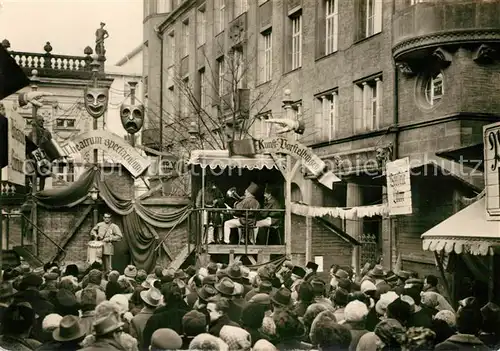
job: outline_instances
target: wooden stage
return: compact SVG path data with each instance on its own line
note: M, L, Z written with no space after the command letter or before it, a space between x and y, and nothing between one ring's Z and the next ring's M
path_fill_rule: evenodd
M212 244L208 245L204 245L209 255L217 255L224 254L229 255L229 262L239 261L243 255L247 256L250 261L254 264L264 263L270 261L270 255L285 255L286 250L285 245L227 245Z

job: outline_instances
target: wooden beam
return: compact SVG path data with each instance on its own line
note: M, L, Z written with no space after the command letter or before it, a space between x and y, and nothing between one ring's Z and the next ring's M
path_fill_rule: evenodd
M92 210L93 206L91 205L87 207L86 207L84 211L78 219L73 227L64 235L59 244L60 247L64 249L70 240L76 233ZM59 250L52 258L49 262L51 262L55 261L58 257L60 253Z
M257 260L255 260L255 259L252 255L248 255L247 257L251 263L252 265L256 265L257 264Z
M208 254L230 254L231 250L235 254L241 254L258 255L260 252L264 255L278 254L285 255L285 245L268 245L270 246L262 245L251 245L247 246L246 251L244 245L208 245Z

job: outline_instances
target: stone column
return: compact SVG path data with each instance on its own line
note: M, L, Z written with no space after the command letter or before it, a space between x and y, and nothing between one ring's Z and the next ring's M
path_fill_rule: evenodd
M361 187L357 184L353 183L348 183L347 188L347 192L346 207L362 206L362 191ZM359 219L355 217L353 220L346 220L346 226L345 231L359 241L363 232L363 219ZM352 265L357 275L359 274L360 268L360 247L356 246L353 250L352 261Z

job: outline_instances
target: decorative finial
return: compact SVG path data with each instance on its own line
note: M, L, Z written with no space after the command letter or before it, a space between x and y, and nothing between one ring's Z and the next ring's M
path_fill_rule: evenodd
M31 72L32 76L32 78L36 78L38 75L38 71L37 69L33 69Z
M285 89L284 92L283 101L282 99L283 105L288 106L286 105L290 106L293 102L293 100L291 98L291 90L289 89Z
M88 46L84 48L84 54L87 56L91 56L93 53L93 49L89 46Z
M50 54L53 49L49 41L47 41L45 46L44 47L44 51L48 54Z
M11 45L9 41L10 40L4 39L1 43L2 47L7 50L11 47Z

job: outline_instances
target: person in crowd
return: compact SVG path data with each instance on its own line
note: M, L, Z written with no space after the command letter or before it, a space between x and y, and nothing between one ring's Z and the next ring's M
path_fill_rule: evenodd
M40 342L34 339L30 338L30 334L35 322L36 315L35 311L28 302L14 302L5 310L2 321L2 333L0 337L0 349L16 351L26 351L33 350L42 345Z
M305 329L305 342L310 342L310 335L311 327L314 321L318 315L326 311L329 313L329 318L335 321L333 322L338 322L335 316L333 307L329 307L324 304L314 303L308 307L302 319L303 324Z
M8 281L4 281L0 283L0 321L1 321L6 309L9 307L13 300L14 294L15 296L17 292L13 287L12 283Z
M230 350L251 351L251 343L252 343L250 334L245 330L239 327L224 325L220 332L220 339L225 342L228 346Z
M80 344L84 339L87 333L85 327L81 322L79 317L70 315L62 317L58 326L54 330L52 335L53 340L44 344L36 350L41 351L50 351L54 350L69 351L75 351L81 348Z
M381 342L378 346L380 350L400 350L405 340L405 336L406 330L404 326L396 319L387 318L381 321L375 328L374 332Z
M171 329L166 328L162 328L155 331L152 336L151 340L151 344L149 348L150 351L162 351L179 350L183 350L183 342L181 337L178 333Z
M335 309L335 315L338 322L343 321L345 318L344 314L345 308L348 302L348 299L349 293L345 290L341 288L337 288L335 291L333 298L333 305Z
M284 208L283 206L277 198L270 187L266 186L264 193L264 205L263 207L264 211L260 212L258 215L260 219L256 221L255 226L253 240L254 243L257 243L257 239L260 228L267 228L279 225L282 220L284 213L283 211L276 211ZM265 242L261 243L265 245Z
M385 317L388 319L394 319L398 321L402 326L407 326L412 314L412 308L410 304L406 302L400 297L397 298L387 306Z
M350 346L352 343L352 336L349 330L343 325L338 324L333 320L327 317L324 319L320 313L313 323L310 333L310 338L312 343L319 351L328 350L350 350Z
M81 291L80 298L81 320L81 324L88 335L92 334L93 329L93 324L95 321L95 308L101 303L97 303L98 300L97 295L97 289L89 288L87 287Z
M213 335L218 337L222 328L226 325L240 327L239 324L231 320L229 316L230 310L230 300L219 295L209 301L207 305L207 310L210 316L209 333Z
M322 280L316 277L313 277L310 281L310 283L313 289L314 299L314 303L322 303L327 305L331 307L332 303L330 299L326 298L326 283Z
M479 338L485 345L494 350L498 350L500 347L500 307L496 304L492 302L488 302L486 305L481 308L482 324L481 333L479 334Z
M48 315L44 318L42 322L43 338L41 341L43 343L49 342L53 340L52 335L54 330L59 327L60 322L63 317L58 314L54 313Z
M359 340L362 336L368 332L366 329L366 320L368 313L368 308L365 303L357 300L348 303L344 310L345 322L343 325L350 331L351 337L351 342L349 346L349 351L356 350Z
M265 315L268 307L264 304L253 302L246 305L243 310L240 325L241 323L241 327L247 331L251 337L251 345L253 346L258 340L267 338L260 330L262 326Z
M207 332L208 325L208 321L204 313L194 310L188 312L183 316L182 321L182 328L183 332L182 339L182 349L188 349L190 344L195 337L200 334Z
M438 278L434 275L427 275L425 278L424 282L423 291L426 292L431 292L440 293L438 289Z
M273 318L276 328L276 338L277 336L276 347L279 350L311 350L313 345L302 342L302 339L305 335L305 329L303 324L299 320L297 315L288 310L281 310L273 313Z
M230 240L231 229L236 228L247 227L251 228L255 226L257 213L254 211L244 211L247 210L255 210L260 208L260 203L256 198L259 188L256 183L251 183L245 191L244 197L239 201L235 203L234 207L237 211L235 213L236 218L231 219L224 222L224 235L223 244L229 244Z
M94 335L95 339L92 344L81 349L81 351L108 351L117 350L122 351L124 350L123 343L121 336L123 332L123 323L113 312L108 315L100 318L95 321L93 325Z
M404 294L410 296L414 302L413 312L408 322L408 327L421 327L429 329L432 327L432 323L433 317L438 311L434 309L430 309L429 307L421 305L421 291L417 287L413 287L409 289L405 289Z
M303 317L307 309L314 301L314 292L311 283L306 281L301 284L298 290L298 300L293 309L294 313L299 317Z
M143 332L147 322L154 313L157 307L160 305L162 297L160 291L154 287L153 287L148 290L143 290L140 294L144 306L142 310L136 315L132 318L130 325L130 335L136 338L141 348L145 348L143 340Z
M431 330L427 328L419 327L411 327L406 331L404 340L402 344L404 350L412 351L429 350L433 350L435 343L436 334Z

